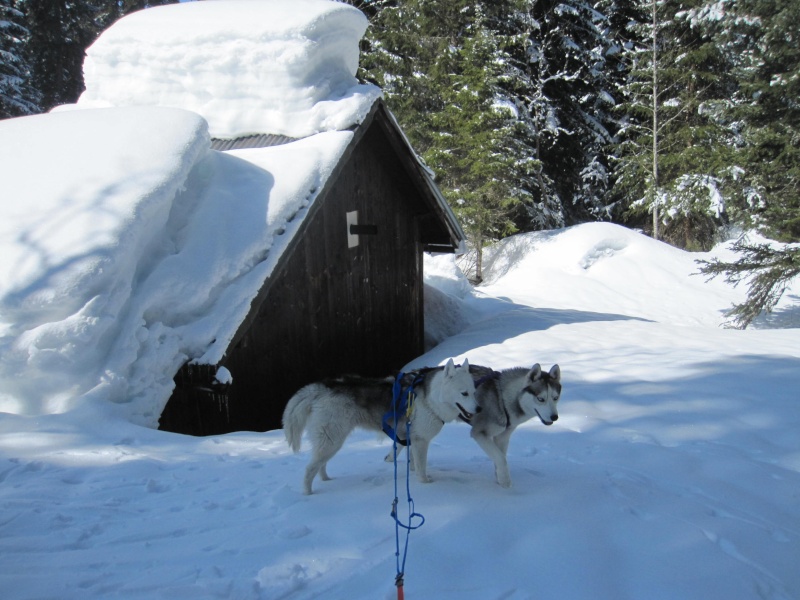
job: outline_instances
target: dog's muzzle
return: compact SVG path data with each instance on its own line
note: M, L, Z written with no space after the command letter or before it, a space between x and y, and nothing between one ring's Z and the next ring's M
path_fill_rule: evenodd
M463 421L471 425L471 419L473 418L474 414L466 410L463 406L458 403L456 403L457 408L459 409L459 413L458 417ZM476 412L480 412L482 407L477 407Z
M545 426L549 426L553 424L554 422L558 420L558 415L556 414L551 415L551 416L550 420L545 419L538 410L536 412L539 417L541 421Z

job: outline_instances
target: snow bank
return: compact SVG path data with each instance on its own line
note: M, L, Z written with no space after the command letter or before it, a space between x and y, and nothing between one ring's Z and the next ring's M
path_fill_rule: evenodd
M424 254L424 278L425 348L428 350L447 338L461 332L468 324L468 316L465 312L465 301L472 293L472 288L467 279L456 264L455 254L437 255Z
M2 411L33 412L59 410L48 402L72 394L81 378L96 377L96 364L101 363L116 335L116 318L127 303L145 254L152 254L159 245L159 234L169 219L172 201L184 185L191 169L207 152L209 141L205 122L197 115L182 110L128 108L24 117L0 122L0 166L4 188L0 229L0 394Z
M723 312L731 307L732 297L737 303L744 297L745 289L733 290L720 279L708 282L700 275L697 260L708 258L712 253L689 253L626 228L608 223L591 223L560 230L517 235L508 238L486 252L484 263L484 285L479 289L496 296L507 296L512 288L517 297L523 296L528 304L611 314L623 314L649 320L717 326L724 321Z
M125 404L125 418L154 427L172 389L172 376L187 358L217 363L255 296L352 137L352 132L327 132L280 147L251 150L232 155L210 151L206 123L199 115L175 109L138 107L65 112L0 122L0 168L9 199L0 209L0 411L32 415L58 413L86 405L92 398Z
M426 263L430 283L451 300L465 302L480 317L415 363L430 366L449 356L468 356L472 363L500 367L560 364L564 386L558 422L549 428L532 419L513 432L507 452L514 486L507 490L495 484L493 465L462 423L448 424L432 442L428 458L433 483L420 485L412 472L409 490L426 523L410 535L405 573L405 597L444 600L621 600L787 600L800 598L800 436L800 348L797 330L729 330L684 322L687 294L678 284L670 294L653 295L650 280L618 277L639 267L684 282L694 256L606 226L582 226L509 240L495 258L501 299L487 292L460 295L460 277L449 258ZM395 492L393 466L383 461L391 442L370 432L354 432L327 467L332 477L307 497L302 492L302 473L310 458L308 443L294 456L281 431L237 433L199 438L142 428L98 410L91 421L76 420L74 412L32 419L0 412L0 587L4 599L150 600L157 598L264 600L285 599L395 600L395 523L389 515ZM708 315L734 300L705 292L700 278L696 301ZM635 314L660 313L663 322L598 312L617 305L624 297ZM400 461L398 516L406 520L405 462ZM799 281L788 292L786 310L800 311ZM560 308L570 297L587 302L581 310ZM238 160L243 183L252 171ZM602 240L627 241L623 249Z
M381 92L376 86L359 84L355 76L358 65L359 42L369 23L361 12L347 4L325 0L295 0L289 3L272 0L220 0L159 6L129 14L105 31L88 50L84 68L86 89L78 103L79 107L150 105L177 107L197 112L208 121L212 137L227 138L256 133L276 133L299 138L323 131L342 130L361 122Z

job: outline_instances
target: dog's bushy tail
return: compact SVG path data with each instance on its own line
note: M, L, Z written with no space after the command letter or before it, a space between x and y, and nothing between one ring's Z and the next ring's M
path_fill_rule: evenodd
M283 429L287 442L295 453L300 451L302 435L313 407L313 401L316 395L315 383L304 387L297 392L289 401L283 413L282 420Z

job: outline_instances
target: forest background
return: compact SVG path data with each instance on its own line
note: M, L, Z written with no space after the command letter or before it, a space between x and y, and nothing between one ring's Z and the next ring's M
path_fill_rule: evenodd
M732 263L704 263L703 273L726 276L731 282L748 281L748 300L732 310L733 325L744 326L779 299L787 282L800 273L800 44L800 3L795 0L350 0L372 24L362 42L359 78L381 86L388 104L459 217L469 238L471 253L465 268L476 282L481 280L481 248L513 233L561 227L594 220L609 220L642 230L686 250L705 250L734 231L757 231L780 245L745 236L735 242L740 258ZM172 0L0 0L0 119L45 112L57 105L75 102L83 90L82 66L85 50L101 32L126 13Z

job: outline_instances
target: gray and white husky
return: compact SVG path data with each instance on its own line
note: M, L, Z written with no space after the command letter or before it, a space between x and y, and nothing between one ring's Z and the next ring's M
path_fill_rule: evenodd
M307 429L312 447L312 456L304 475L304 494L311 494L313 478L319 473L322 480L329 480L326 468L328 462L339 450L355 427L382 431L384 416L392 409L394 377L379 379L348 376L310 384L299 390L289 401L284 411L282 422L287 441L295 453L300 451L302 432ZM414 464L420 482L430 482L427 472L427 455L429 443L440 431L445 423L459 418L469 421L478 409L475 397L475 386L467 361L457 367L451 358L445 366L420 371L414 390L416 396L410 416L410 439ZM405 419L400 423L393 423L399 439L405 435ZM413 377L415 373L409 373L406 378Z
M519 425L536 416L547 426L552 425L558 418L557 404L561 393L560 367L554 364L549 372L543 372L538 362L530 369L519 367L496 372L484 367L473 366L472 370L476 383L476 398L482 410L475 414L471 422L471 435L494 463L497 482L504 487L511 487L511 479L507 459L507 451L511 434Z

